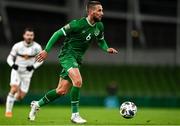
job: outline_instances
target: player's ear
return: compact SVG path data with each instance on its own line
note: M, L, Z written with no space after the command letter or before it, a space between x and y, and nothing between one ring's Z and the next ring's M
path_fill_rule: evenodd
M85 9L87 14L88 14L88 8L87 5Z
M92 13L92 10L91 9L87 9L87 13L88 15Z
M35 37L35 33L33 32L32 31L32 36Z
M25 38L25 33L23 33L22 37Z

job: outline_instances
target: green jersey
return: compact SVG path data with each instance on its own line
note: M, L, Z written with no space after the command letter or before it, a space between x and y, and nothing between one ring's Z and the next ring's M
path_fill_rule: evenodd
M95 40L98 42L99 47L103 50L107 52L108 47L105 40L104 39L104 29L103 24L102 22L98 22L93 25L91 24L90 23L87 18L82 18L80 19L71 21L71 22L55 32L48 42L45 49L46 52L49 52L54 44L59 39L64 36L66 37L64 42L60 50L59 59L59 61L63 69L60 75L62 78L70 80L70 79L68 76L68 71L72 68L79 68L82 58L92 41Z
M66 37L62 47L61 48L60 52L60 56L66 54L64 53L69 53L79 59L80 57L80 60L88 48L89 46L92 42L92 40L98 40L96 41L103 40L104 38L104 29L103 24L102 22L98 22L93 25L91 24L90 23L87 18L80 18L82 19L72 21L68 24L64 26L61 30L63 31L63 33Z

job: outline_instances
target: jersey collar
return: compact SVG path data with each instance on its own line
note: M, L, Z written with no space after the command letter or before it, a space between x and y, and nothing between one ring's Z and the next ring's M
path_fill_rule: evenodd
M95 26L96 22L95 24L91 24L89 20L88 21L88 17L86 17L86 20L88 24L92 27Z

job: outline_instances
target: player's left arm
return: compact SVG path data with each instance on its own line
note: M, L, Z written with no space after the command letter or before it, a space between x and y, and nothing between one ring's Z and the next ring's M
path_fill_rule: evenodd
M98 40L98 46L104 51L110 53L115 53L115 54L119 52L116 50L116 49L108 47L108 46L105 40L104 39L102 40Z
M115 54L119 52L116 50L116 49L108 47L106 40L104 38L104 27L102 23L99 25L101 32L98 37L97 40L98 38L98 45L102 50L106 52Z
M35 61L34 64L26 67L27 71L31 71L36 69L43 64L43 60L42 62L39 62ZM40 45L36 47L36 52L37 54L41 52L42 51L42 47Z

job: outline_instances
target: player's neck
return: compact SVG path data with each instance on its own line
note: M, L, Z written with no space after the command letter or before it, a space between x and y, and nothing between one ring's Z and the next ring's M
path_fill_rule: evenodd
M24 39L23 44L27 47L29 47L33 45L33 42L32 42L28 44Z
M86 18L89 24L93 26L93 24L94 26L96 22L89 16Z

